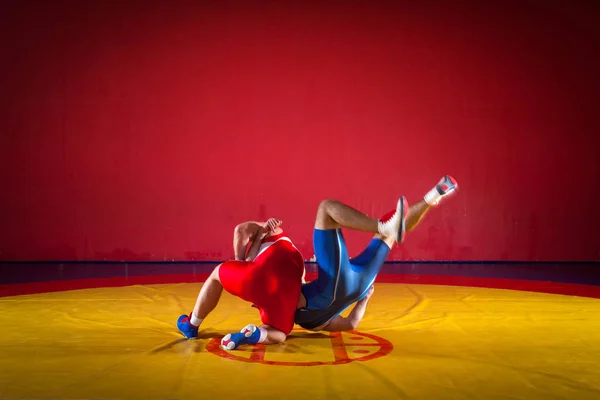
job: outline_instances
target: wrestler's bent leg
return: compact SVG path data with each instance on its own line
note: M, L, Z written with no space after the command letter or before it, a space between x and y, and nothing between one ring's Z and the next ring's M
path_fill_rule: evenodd
M249 324L236 333L228 334L223 337L221 341L221 347L226 350L233 350L244 344L262 344L267 345L284 343L287 337L285 333L269 325L264 324L259 327L253 324Z

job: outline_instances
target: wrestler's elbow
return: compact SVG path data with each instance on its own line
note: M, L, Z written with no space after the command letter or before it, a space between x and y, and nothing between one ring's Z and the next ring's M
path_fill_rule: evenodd
M244 234L246 233L245 224L243 223L236 225L234 229L234 236L240 238L247 235Z
M353 330L357 329L361 321L361 320L354 319L350 319L347 321L348 329L346 330Z
M359 317L351 315L345 320L346 329L344 330L356 330L361 322L363 317Z
M323 330L333 332L339 332L355 330L357 328L360 321L353 318L347 318L338 316L329 323L321 328Z

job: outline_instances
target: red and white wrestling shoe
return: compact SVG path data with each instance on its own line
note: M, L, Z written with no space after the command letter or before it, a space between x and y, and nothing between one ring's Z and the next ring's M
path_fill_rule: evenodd
M442 198L447 196L453 193L458 187L458 183L452 176L446 175L437 183L435 187L428 192L424 197L425 202L426 202L430 205L438 205Z
M398 201L396 209L383 216L379 221L378 226L378 230L380 234L386 237L393 237L398 243L402 243L404 240L406 232L406 218L408 214L409 208L408 202L404 196L402 195Z

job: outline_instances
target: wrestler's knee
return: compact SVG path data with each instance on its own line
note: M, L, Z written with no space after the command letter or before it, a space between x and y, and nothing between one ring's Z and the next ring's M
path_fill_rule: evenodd
M321 201L318 207L318 211L325 214L328 214L329 209L337 202L335 199L328 198Z
M220 280L219 273L221 264L220 264L214 268L210 276L209 275L209 279L212 279L217 281L220 282Z
M287 335L283 332L270 326L271 325L261 325L261 328L264 328L267 332L267 337L265 341L265 344L280 344L285 342L287 338Z
M281 344L285 342L287 338L287 337L283 332L271 333L271 331L268 335L269 341L272 344Z
M335 206L338 201L329 198L321 201L318 207L317 215L315 223L315 228L320 229L332 229L340 227L334 220L331 216L331 211Z

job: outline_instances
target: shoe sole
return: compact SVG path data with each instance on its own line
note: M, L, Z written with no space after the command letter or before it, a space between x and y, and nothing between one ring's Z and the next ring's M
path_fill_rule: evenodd
M448 189L444 190L440 187L439 186L440 184L437 185L436 188L439 194L443 196L446 196L458 189L458 185L457 181L451 176L447 175L444 178L449 181L452 186L449 186Z
M221 339L221 347L225 350L233 350L235 347L235 342L231 341L230 342L231 334L227 334L226 336ZM223 343L226 342L229 341L225 346Z
M403 195L402 197L402 201L400 209L400 212L402 216L401 219L397 237L398 238L397 242L401 244L404 240L406 232L405 230L406 228L406 220L408 209L408 204L406 199Z
M246 338L248 338L256 331L257 327L255 326L249 325L246 326L239 332L243 333ZM252 328L250 327L252 326Z

